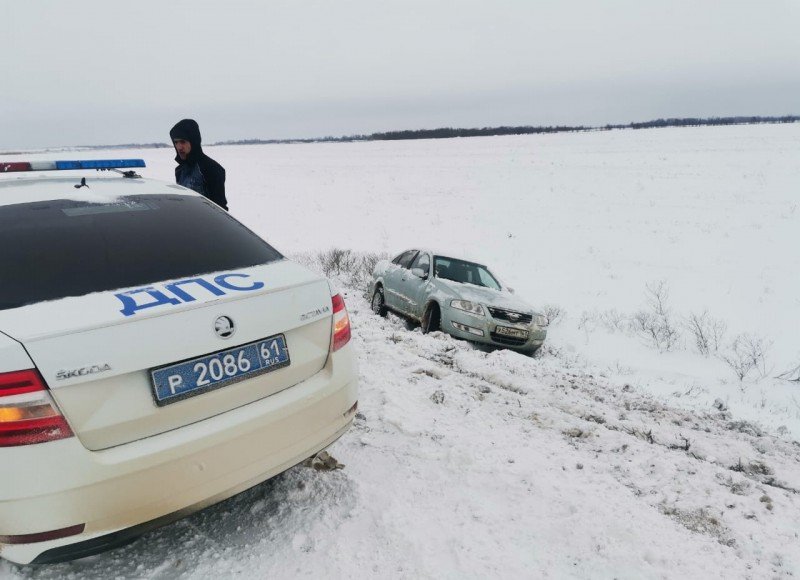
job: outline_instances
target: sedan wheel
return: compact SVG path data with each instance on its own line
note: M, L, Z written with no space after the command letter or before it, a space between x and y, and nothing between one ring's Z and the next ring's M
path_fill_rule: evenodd
M427 309L423 316L421 328L424 334L440 330L441 324L441 316L438 304L432 303Z
M387 309L385 303L383 291L381 288L375 290L372 298L371 307L373 312L377 315L382 317L386 317Z

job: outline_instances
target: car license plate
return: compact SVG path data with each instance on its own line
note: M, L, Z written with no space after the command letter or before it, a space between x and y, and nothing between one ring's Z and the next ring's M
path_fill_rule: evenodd
M258 341L201 357L151 370L154 399L158 407L261 374L289 366L290 362L289 354L284 335L280 334Z
M496 333L507 336L516 338L527 339L530 333L526 330L508 327L502 326L496 326Z

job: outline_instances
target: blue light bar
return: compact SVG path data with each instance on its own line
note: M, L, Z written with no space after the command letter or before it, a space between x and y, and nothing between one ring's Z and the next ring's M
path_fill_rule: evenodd
M107 159L103 160L87 160L65 161L55 161L55 170L100 169L141 168L146 167L144 159Z

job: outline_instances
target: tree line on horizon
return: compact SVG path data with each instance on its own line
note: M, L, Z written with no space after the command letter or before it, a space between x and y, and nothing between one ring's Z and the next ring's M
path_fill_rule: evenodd
M676 118L660 119L636 123L633 122L626 125L607 125L603 127L606 129L638 129L668 127L703 126L737 125L741 124L790 123L800 121L800 116L790 115L783 116L767 116L769 117L755 116L713 117L709 118Z
M459 137L493 136L571 132L598 131L620 129L643 129L668 127L713 126L751 124L793 123L800 121L800 116L792 115L783 116L746 116L695 118L664 118L643 122L633 122L626 124L607 124L599 127L585 126L508 126L473 128L461 128L445 127L432 129L402 130L336 137L330 136L319 138L291 139L248 139L219 142L214 145L237 145L260 144L334 142L454 138Z
M368 141L393 140L432 139L467 137L515 135L572 132L604 131L618 129L642 129L672 127L709 126L752 124L773 124L794 123L800 121L800 116L794 115L782 116L745 116L694 118L664 118L643 122L633 122L626 124L607 124L603 126L508 126L473 128L456 128L448 127L431 129L403 130L353 135L349 136L293 139L253 139L231 140L216 142L209 145L238 145ZM84 145L77 148L95 149L146 148L162 148L171 147L169 143L131 143L120 145ZM6 154L16 154L16 152L2 152Z

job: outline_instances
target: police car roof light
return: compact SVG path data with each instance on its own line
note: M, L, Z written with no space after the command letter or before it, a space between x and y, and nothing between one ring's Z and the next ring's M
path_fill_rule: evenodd
M37 171L68 170L82 170L90 169L103 170L127 168L137 168L146 167L145 163L143 159L106 159L102 160L72 160L50 161L18 162L4 162L0 161L0 174L14 172Z

